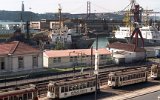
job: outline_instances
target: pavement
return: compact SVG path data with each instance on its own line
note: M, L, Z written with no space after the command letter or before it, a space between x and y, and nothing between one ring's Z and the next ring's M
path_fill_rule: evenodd
M126 100L140 96L145 95L149 93L155 92L160 90L160 85L156 86L150 87L143 89L139 90L124 94L116 96L114 96L107 98L99 99L102 100Z

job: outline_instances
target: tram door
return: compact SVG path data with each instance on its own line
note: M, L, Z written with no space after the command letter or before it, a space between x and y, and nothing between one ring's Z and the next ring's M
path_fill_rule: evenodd
M55 91L55 98L59 98L59 93L60 95L59 88L61 87L58 86L53 88L56 90Z
M119 83L119 77L115 77L115 86L117 87Z

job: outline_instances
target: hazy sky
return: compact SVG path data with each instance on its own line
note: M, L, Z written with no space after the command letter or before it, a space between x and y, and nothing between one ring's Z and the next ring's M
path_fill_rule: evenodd
M62 12L79 13L86 13L86 9L87 1L90 1L91 3L91 11L92 13L99 12L108 12L119 11L123 9L129 4L130 0L4 0L0 0L0 10L8 10L17 11L21 10L21 5L22 1L24 1L25 9L25 10L29 11L30 10L33 12L40 13L53 12L57 12L58 6L58 4L61 4L62 10ZM135 0L144 8L152 9L156 11L160 11L160 0ZM32 9L29 9L30 8Z

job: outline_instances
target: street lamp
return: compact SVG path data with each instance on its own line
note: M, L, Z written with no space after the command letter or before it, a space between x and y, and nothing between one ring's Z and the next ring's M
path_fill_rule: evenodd
M95 100L97 100L97 85L98 81L97 83L98 79L98 69L99 71L98 66L98 35L96 33L96 44L95 57L95 73L96 77L95 84L96 82L95 86L96 84L95 89Z

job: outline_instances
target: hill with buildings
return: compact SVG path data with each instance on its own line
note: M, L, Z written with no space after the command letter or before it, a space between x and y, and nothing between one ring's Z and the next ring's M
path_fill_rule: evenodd
M0 20L5 21L21 21L21 19L24 21L33 20L48 19L48 20L53 19L58 19L58 14L56 13L48 13L40 14L28 11L20 12L22 11L10 11L0 10ZM99 19L114 20L121 20L123 17L123 15L120 15L112 13L91 13L89 17L91 19ZM62 17L66 19L86 19L86 15L85 13L81 14L74 14L66 13L62 13Z

